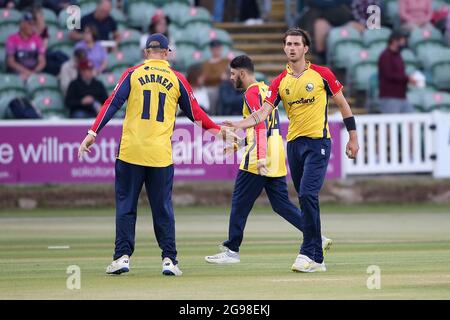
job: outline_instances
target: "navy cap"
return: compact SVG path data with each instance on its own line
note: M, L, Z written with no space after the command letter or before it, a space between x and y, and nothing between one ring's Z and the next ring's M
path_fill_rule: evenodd
M149 36L146 43L146 48L154 48L167 49L170 51L171 51L169 47L169 41L167 38L167 37L160 33L156 33Z
M31 12L27 11L25 12L24 12L22 16L21 21L33 21L34 19L33 14Z

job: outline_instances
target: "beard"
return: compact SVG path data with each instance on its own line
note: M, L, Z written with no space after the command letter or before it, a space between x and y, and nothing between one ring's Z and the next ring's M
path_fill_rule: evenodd
M243 87L243 83L240 77L238 76L236 79L235 84L235 88L239 90L243 90L244 89Z

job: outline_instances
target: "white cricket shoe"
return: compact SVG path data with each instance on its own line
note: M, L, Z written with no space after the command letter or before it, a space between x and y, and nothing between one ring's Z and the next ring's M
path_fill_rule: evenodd
M230 264L239 263L240 261L240 257L238 252L235 252L222 245L219 245L219 247L222 252L214 255L212 256L205 256L205 261L209 263L220 264Z
M118 259L114 260L106 269L106 273L109 274L116 274L118 275L122 273L129 272L129 267L130 263L128 255L124 255Z
M320 264L314 261L305 255L299 254L291 268L292 271L297 272L305 272L309 273L314 272L324 272L326 271L326 267L324 262L320 263Z
M166 258L163 259L162 266L162 274L168 276L180 276L182 275L182 271L178 268L178 265L174 265L171 259L166 257Z
M324 236L321 237L322 241L322 244L323 256L325 256L331 247L333 243L333 240Z

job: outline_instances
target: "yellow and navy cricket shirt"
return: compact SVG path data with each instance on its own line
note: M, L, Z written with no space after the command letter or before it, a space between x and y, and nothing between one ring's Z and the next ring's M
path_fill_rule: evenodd
M275 108L265 122L261 122L257 126L246 129L246 149L240 165L240 169L251 173L258 174L257 165L257 161L261 159L266 159L266 163L268 170L267 177L281 177L287 174L286 168L284 146L282 138L280 134L280 122L277 108ZM258 111L261 107L266 95L268 87L264 82L258 82L249 86L244 94L243 113L245 119L254 112Z
M127 69L122 75L117 85L102 107L91 129L97 133L102 129L127 100L126 114L123 124L122 135L117 158L128 163L145 166L156 167L165 167L172 164L172 145L171 141L176 117L177 105L181 108L189 119L194 122L199 122L204 129L221 130L204 112L199 106L194 96L190 85L182 74L172 69L166 60L146 60L144 63Z
M283 72L273 80L269 88L265 101L275 107L282 101L289 120L289 124L287 140L291 141L299 137L322 138L330 138L330 134L327 115L328 96L334 96L342 90L343 86L336 78L329 68L313 64L307 62L306 70L298 76L294 75L289 63Z

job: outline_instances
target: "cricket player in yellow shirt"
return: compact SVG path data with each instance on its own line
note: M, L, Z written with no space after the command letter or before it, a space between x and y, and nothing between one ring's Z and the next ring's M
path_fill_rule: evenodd
M145 52L147 60L143 63L128 69L124 72L112 93L103 105L95 121L79 149L79 158L86 152L90 152L89 148L95 141L95 137L127 100L127 106L120 144L115 166L116 212L116 234L114 260L106 269L107 274L119 274L129 271L130 259L135 247L135 230L138 198L144 183L152 212L155 236L162 251L162 274L180 276L182 273L178 266L176 258L175 223L171 197L172 193L174 170L172 158L172 146L171 142L178 104L190 120L197 123L214 134L224 134L224 130L213 122L200 108L189 84L182 74L172 69L167 61L169 49L168 40L164 35L157 33L150 35L147 41Z
M264 188L274 211L293 225L301 232L303 228L303 213L289 200L286 179L287 173L284 146L282 137L280 133L280 125L278 109L274 108L266 121L260 122L257 126L246 129L246 148L237 176L233 193L229 225L228 240L219 246L222 252L212 256L206 256L205 260L210 263L221 264L240 263L239 248L242 242L244 230L248 216L256 200ZM230 64L231 72L231 80L236 88L245 90L243 108L243 117L247 118L260 109L268 91L268 86L262 82L257 82L254 75L254 66L252 60L247 55L242 55L233 59ZM324 250L328 250L331 244L331 240L323 237Z
M311 45L310 37L304 30L297 28L291 28L284 35L284 51L288 59L288 63L285 70L272 81L261 109L245 119L236 123L228 121L224 123L230 126L243 129L258 125L266 119L278 105L281 100L289 119L287 151L291 176L298 195L302 212L304 216L303 231L303 242L298 255L291 269L297 272L307 272L326 271L323 255L319 200L319 194L325 178L331 150L331 142L328 124L328 97L330 96L338 106L349 134L349 140L346 146L346 153L349 158L355 158L359 149L355 121L351 109L342 92L342 85L328 68L310 63L305 57Z

